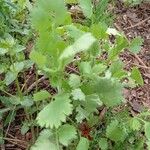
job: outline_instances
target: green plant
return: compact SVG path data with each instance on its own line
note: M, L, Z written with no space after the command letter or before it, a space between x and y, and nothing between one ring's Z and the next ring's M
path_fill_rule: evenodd
M133 53L138 53L142 44L142 39L138 37L129 42L126 37L115 29L107 27L103 14L108 5L108 1L99 1L98 5L93 4L92 0L63 0L37 0L31 14L31 18L32 26L35 30L35 34L36 38L34 47L30 54L30 59L25 59L24 53L25 47L21 45L25 43L22 38L16 39L14 35L21 36L11 31L13 29L4 23L4 27L8 29L7 34L3 34L1 38L0 45L1 68L0 69L3 79L0 83L0 89L2 93L0 99L5 107L0 110L0 117L5 118L4 125L9 127L11 121L14 119L16 110L23 108L26 115L26 119L22 124L21 133L24 134L31 128L32 136L32 143L31 150L57 150L66 149L70 150L75 149L79 150L98 149L119 149L120 145L124 144L125 149L142 149L145 143L149 147L150 140L149 129L150 128L149 119L150 113L147 111L132 117L125 106L121 106L125 103L122 93L123 88L135 87L137 85L143 85L143 81L142 76L138 68L133 67L131 71L124 70L124 63L119 59L119 54L128 48ZM20 78L23 78L24 71L33 65L35 62L36 72L36 88L32 93L28 92L24 92L20 85ZM66 7L66 3L75 3L79 5L85 17L82 24L74 22ZM38 75L42 75L49 79L51 86L56 91L52 93L38 88L37 83ZM9 93L9 88L12 84L16 87L12 94ZM24 10L25 4L19 1L18 5ZM119 106L124 108L120 111L115 109ZM35 137L39 135L35 143ZM115 40L110 40L112 36ZM36 120L33 119L36 114ZM6 135L3 135L4 139Z
M99 22L92 22L89 26L73 23L71 17L67 11L63 0L58 0L54 2L51 0L38 0L32 12L32 25L38 33L38 35L35 46L29 57L35 62L35 63L39 71L49 79L53 88L57 89L57 93L53 95L48 94L46 91L35 92L34 101L39 101L39 107L41 104L42 108L37 116L37 124L43 129L34 146L31 147L31 150L52 149L63 149L63 147L67 147L68 149L72 149L76 148L78 150L83 149L87 150L90 146L90 140L93 140L90 136L90 127L85 133L82 128L80 131L79 125L85 122L88 127L91 122L92 126L101 126L102 125L99 119L99 108L106 106L110 113L113 107L123 104L124 100L122 93L123 87L127 85L124 80L125 78L135 80L139 84L143 84L141 75L137 68L130 73L123 69L123 64L119 58L119 54L126 48L130 48L132 52L139 52L141 43L135 41L139 41L135 39L130 43L126 38L126 37L114 29L110 28ZM145 122L145 134L148 140L149 138L148 132L149 124L140 118L136 117L129 117L129 114L125 119L127 121L116 119L118 117L106 117L108 120L103 128L106 132L103 138L99 139L99 145L101 149L107 149L108 144L107 140L116 142L115 143L114 149L125 140L130 133L139 129L141 124L140 121ZM79 4L81 7L86 18L92 21L93 17L93 6L90 0L87 1L79 0ZM70 65L73 66L71 75L66 72L66 67ZM126 121L127 123L131 121L131 127L133 129L128 130L128 126L126 126ZM111 42L109 38L111 35L115 37L115 41ZM107 54L105 59L101 59L104 54ZM102 142L105 145L101 145ZM94 117L95 121L92 120Z

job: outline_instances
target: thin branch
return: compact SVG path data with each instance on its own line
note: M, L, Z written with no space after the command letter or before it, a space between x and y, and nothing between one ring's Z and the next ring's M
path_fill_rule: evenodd
M144 23L150 19L150 17L149 17L145 19L140 22L137 23L137 24L130 26L126 28L124 28L124 30L128 30L129 29L134 28Z

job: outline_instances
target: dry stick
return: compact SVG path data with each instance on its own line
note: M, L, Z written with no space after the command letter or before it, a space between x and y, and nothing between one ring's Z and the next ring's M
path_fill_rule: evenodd
M11 123L13 115L14 115L15 111L16 105L15 105L12 111L12 112L11 116L10 121L6 130L4 138L5 137L6 138L9 130L10 128Z
M44 76L42 77L29 86L26 92L24 93L26 94L30 92L36 85L37 84L46 79L46 77Z
M22 148L26 149L27 147L19 144L16 142L9 139L9 140L6 138L4 139L15 145L17 145Z
M9 141L10 139L10 141L19 142L26 144L27 144L27 142L22 140L17 139L13 138L15 139L9 138L4 138L4 139Z
M144 66L138 64L132 63L134 65L140 68L146 69L150 70L150 67Z
M147 67L140 57L136 54L134 54L134 56L141 64L142 65L145 67Z
M78 74L80 73L76 70L76 69L69 66L67 66L65 67Z
M25 86L26 86L27 82L30 80L33 75L33 73L24 83L21 89L21 91L23 91Z
M3 135L3 120L1 120L0 125L2 132L2 137ZM5 144L4 143L0 145L1 150L5 150Z
M132 26L125 28L124 29L126 30L137 27L138 26L142 24L150 19L150 17L149 17L145 19L140 22L139 22L136 24Z

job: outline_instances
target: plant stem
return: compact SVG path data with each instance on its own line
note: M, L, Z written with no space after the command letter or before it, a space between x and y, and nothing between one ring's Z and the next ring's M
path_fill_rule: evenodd
M18 77L17 76L16 81L17 91L21 101L23 99L23 95L21 91L21 89L19 85Z
M59 143L59 139L57 129L55 131L56 140L57 150L60 150Z

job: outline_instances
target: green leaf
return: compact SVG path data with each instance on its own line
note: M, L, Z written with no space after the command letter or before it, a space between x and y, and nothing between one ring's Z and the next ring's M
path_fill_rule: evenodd
M10 66L10 69L14 72L18 73L24 69L24 63L22 62L18 62L14 63L14 64Z
M42 127L47 127L48 129L48 127L52 128L54 127L58 128L61 124L61 122L65 122L66 120L66 116L70 115L72 112L72 104L70 104L71 100L69 98L69 94L61 94L56 96L54 101L53 101L49 104L38 114L37 119L38 124Z
M21 105L27 107L31 107L33 104L33 100L31 96L24 96L22 100L20 102Z
M65 28L69 36L75 40L76 40L84 34L86 34L81 30L76 27L77 26L72 25L69 25L65 26Z
M138 68L134 67L133 66L131 73L131 78L135 80L137 83L138 84L142 86L144 83L141 73Z
M45 56L39 52L36 51L32 51L30 54L30 59L34 62L41 68L43 68L46 64L46 60L47 62L46 56Z
M127 135L127 133L125 128L122 124L121 126L120 124L117 120L113 120L107 127L106 132L106 136L113 141L117 142L118 141L122 141L122 143L125 139Z
M79 0L79 4L82 10L84 15L88 18L91 18L92 14L92 1L90 0Z
M122 89L122 84L117 80L113 79L109 79L105 77L103 78L97 77L94 82L94 86L93 87L96 93L99 95L100 99L106 106L111 107L115 106L122 103L123 102Z
M135 38L134 38L131 42L129 47L130 51L134 53L135 54L136 54L141 50L141 46L143 43L143 39L141 37L137 37Z
M60 60L66 59L74 57L77 53L88 50L90 47L96 40L91 34L92 33L86 33L82 35L79 39L74 42L74 44L66 48L60 56Z
M81 84L81 80L80 76L79 76L75 74L70 74L69 81L69 85L73 88L78 88Z
M132 130L136 130L139 131L141 127L141 124L137 118L133 118L129 121L131 122L129 123Z
M54 22L57 24L55 25L60 25L64 23L68 15L67 10L65 6L65 2L62 0L56 0L58 1L50 0L37 0L36 2L36 6L38 7L34 7L34 9L32 11L32 23L34 27L38 30L42 31L45 30L45 31L50 28L52 23L50 22ZM61 10L60 8L61 6Z
M107 150L108 148L108 143L106 138L101 138L99 141L99 146L101 149L102 150Z
M150 150L150 141L149 139L146 143L148 150Z
M91 74L92 72L92 68L90 62L81 62L79 68L81 72L81 73L86 74Z
M98 39L106 39L108 36L107 32L106 34L107 26L105 25L100 23L98 24L92 24L91 29L90 29L93 35Z
M102 102L100 100L99 96L96 94L90 94L92 95L88 95L87 94L86 99L83 103L84 106L86 111L89 113L91 113L96 112L98 107L102 106Z
M72 94L74 100L86 101L85 100L85 94L80 90L82 89L77 88L79 89L74 89L71 94Z
M13 72L10 71L6 73L5 80L6 85L10 85L17 77L17 74Z
M80 137L80 140L77 146L76 150L88 150L89 148L89 143L88 139L84 138L85 137Z
M68 146L72 140L76 138L77 136L76 137L77 133L75 127L71 125L67 124L63 125L58 129L59 142L65 146Z
M37 140L33 146L32 146L30 150L58 150L56 145L57 145L55 142L55 140L52 132L48 129L44 129L40 134Z
M4 48L0 48L0 55L5 55L8 51L8 49Z
M76 119L79 124L80 123L85 119L87 119L88 121L89 112L88 112L79 106L76 108L77 116L76 114Z
M106 70L107 66L102 64L95 64L92 69L92 72L98 75L102 73Z
M128 47L128 43L127 39L123 36L118 36L116 39L115 45L109 52L108 60L109 59L110 60L114 60L117 56L118 58L118 56L120 53L122 51L126 48Z
M119 32L114 28L108 28L106 32L107 34L117 36L115 35L121 36Z
M51 96L50 93L45 90L42 90L38 92L33 95L34 99L34 101L39 101L47 99Z
M24 135L28 132L29 128L30 129L28 124L27 123L23 123L23 126L21 128L21 134Z
M146 122L144 128L145 126L145 135L148 140L150 140L150 122Z
M77 4L78 2L78 0L65 0L66 3L71 4Z

